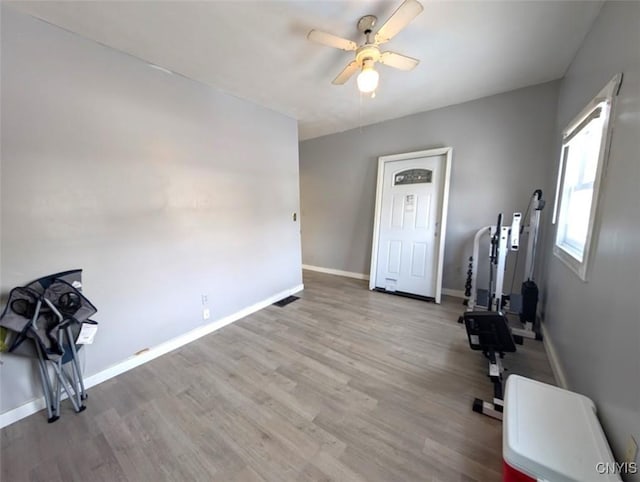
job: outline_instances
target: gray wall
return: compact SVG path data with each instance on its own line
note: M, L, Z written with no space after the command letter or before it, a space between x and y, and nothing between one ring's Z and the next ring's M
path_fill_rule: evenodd
M1 288L3 292L45 274L76 267L84 268L85 292L99 309L100 328L95 344L86 349L86 375L93 374L133 354L301 284L299 225L290 216L299 208L297 121L184 78L160 72L133 58L2 7L2 83ZM17 406L40 393L31 381L31 363L9 355L2 356L0 412ZM208 295L212 320L202 321L201 295Z
M551 82L461 104L305 141L300 144L300 170L303 264L369 274L378 156L448 146L453 148L452 172L444 266L443 287L463 290L474 233L483 226L495 223L498 212L503 212L510 218L512 212L526 209L529 197L535 188L551 187L550 172L555 172L554 140L557 93L557 82Z
M559 95L557 133L564 128L616 73L624 71L624 79L616 107L610 156L601 194L601 227L594 233L595 245L587 283L583 282L551 253L554 230L548 229L543 308L546 326L558 353L569 387L593 398L599 409L600 418L616 454L621 457L628 438L632 433L640 443L640 293L640 199L638 195L640 184L640 2L607 2L582 46L561 84ZM556 182L556 172L551 179Z

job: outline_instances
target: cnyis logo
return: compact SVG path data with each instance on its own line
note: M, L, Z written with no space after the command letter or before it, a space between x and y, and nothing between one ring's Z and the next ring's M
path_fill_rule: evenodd
M631 475L639 473L638 468L636 462L609 462L607 463L601 462L596 465L596 470L598 474L629 474Z

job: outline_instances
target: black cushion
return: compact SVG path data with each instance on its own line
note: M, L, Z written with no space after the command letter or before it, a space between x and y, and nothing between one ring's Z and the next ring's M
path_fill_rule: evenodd
M473 350L477 350L485 352L493 351L506 353L507 352L516 352L516 346L506 316L499 312L477 311L464 313L463 318L469 341L470 346Z

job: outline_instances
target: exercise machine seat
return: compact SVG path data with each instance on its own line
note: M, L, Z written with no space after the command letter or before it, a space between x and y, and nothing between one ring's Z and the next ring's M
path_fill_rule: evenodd
M512 333L505 315L499 312L480 311L464 312L463 319L467 333L469 342L471 349L488 353L493 352L502 354L516 352L516 345Z

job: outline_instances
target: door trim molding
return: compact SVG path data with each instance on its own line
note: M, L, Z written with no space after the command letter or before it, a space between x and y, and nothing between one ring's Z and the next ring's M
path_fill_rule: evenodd
M384 165L389 162L426 157L445 156L444 175L443 174L439 220L439 226L437 248L436 285L435 302L439 304L441 302L444 255L444 246L446 233L452 154L452 147L438 148L384 156L378 157L378 170L375 207L374 224L369 282L369 290L375 289L380 221L381 216L382 190L384 178Z

